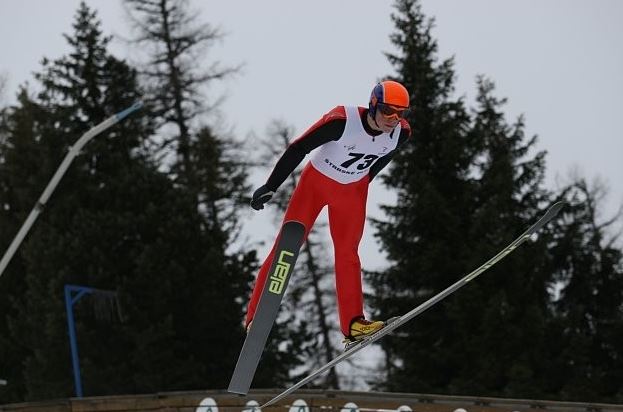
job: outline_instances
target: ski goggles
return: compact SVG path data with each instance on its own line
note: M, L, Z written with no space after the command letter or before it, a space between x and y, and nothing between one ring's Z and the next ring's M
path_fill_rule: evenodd
M407 107L398 107L390 105L383 103L377 103L377 109L384 117L389 118L393 117L401 119L408 115L411 109Z

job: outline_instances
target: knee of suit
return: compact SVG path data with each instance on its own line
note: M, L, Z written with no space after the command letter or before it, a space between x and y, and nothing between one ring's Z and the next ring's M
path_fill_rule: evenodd
M334 245L334 251L336 258L339 256L354 259L354 258L359 259L358 250L358 246L346 246Z
M347 264L345 265L360 265L360 259L357 253L342 253L336 252L335 258L336 266Z

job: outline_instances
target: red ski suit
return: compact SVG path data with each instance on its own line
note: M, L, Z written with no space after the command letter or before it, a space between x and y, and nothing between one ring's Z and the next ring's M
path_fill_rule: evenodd
M363 232L366 215L366 205L369 181L391 160L397 149L410 135L410 127L404 118L391 133L384 133L371 129L366 120L368 110L364 108L338 106L325 115L299 138L292 142L275 167L266 184L271 191L275 191L310 151L319 148L304 169L289 202L283 221L295 220L305 225L305 239L321 210L327 205L330 231L334 246L335 266L335 281L341 329L345 336L350 335L350 325L353 320L363 316L363 299L361 269L358 248ZM273 258L276 242L260 269L248 307L247 324L253 319Z

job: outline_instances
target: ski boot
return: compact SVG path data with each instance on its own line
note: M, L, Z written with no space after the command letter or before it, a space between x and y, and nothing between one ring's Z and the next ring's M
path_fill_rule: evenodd
M342 342L346 344L346 350L350 347L355 343L364 339L372 335L382 329L385 325L385 321L371 321L361 317L355 319L351 322L350 329L350 333Z

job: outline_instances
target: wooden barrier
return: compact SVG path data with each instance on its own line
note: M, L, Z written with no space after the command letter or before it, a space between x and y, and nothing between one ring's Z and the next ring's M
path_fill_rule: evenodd
M336 391L332 390L300 390L276 405L266 408L261 412L394 412L399 411L430 412L623 412L623 405L514 399L398 393ZM247 412L260 412L252 408L264 403L279 393L279 390L253 390L246 396L233 395L225 391L170 392L145 395L131 395L75 398L23 403L0 405L0 412Z

